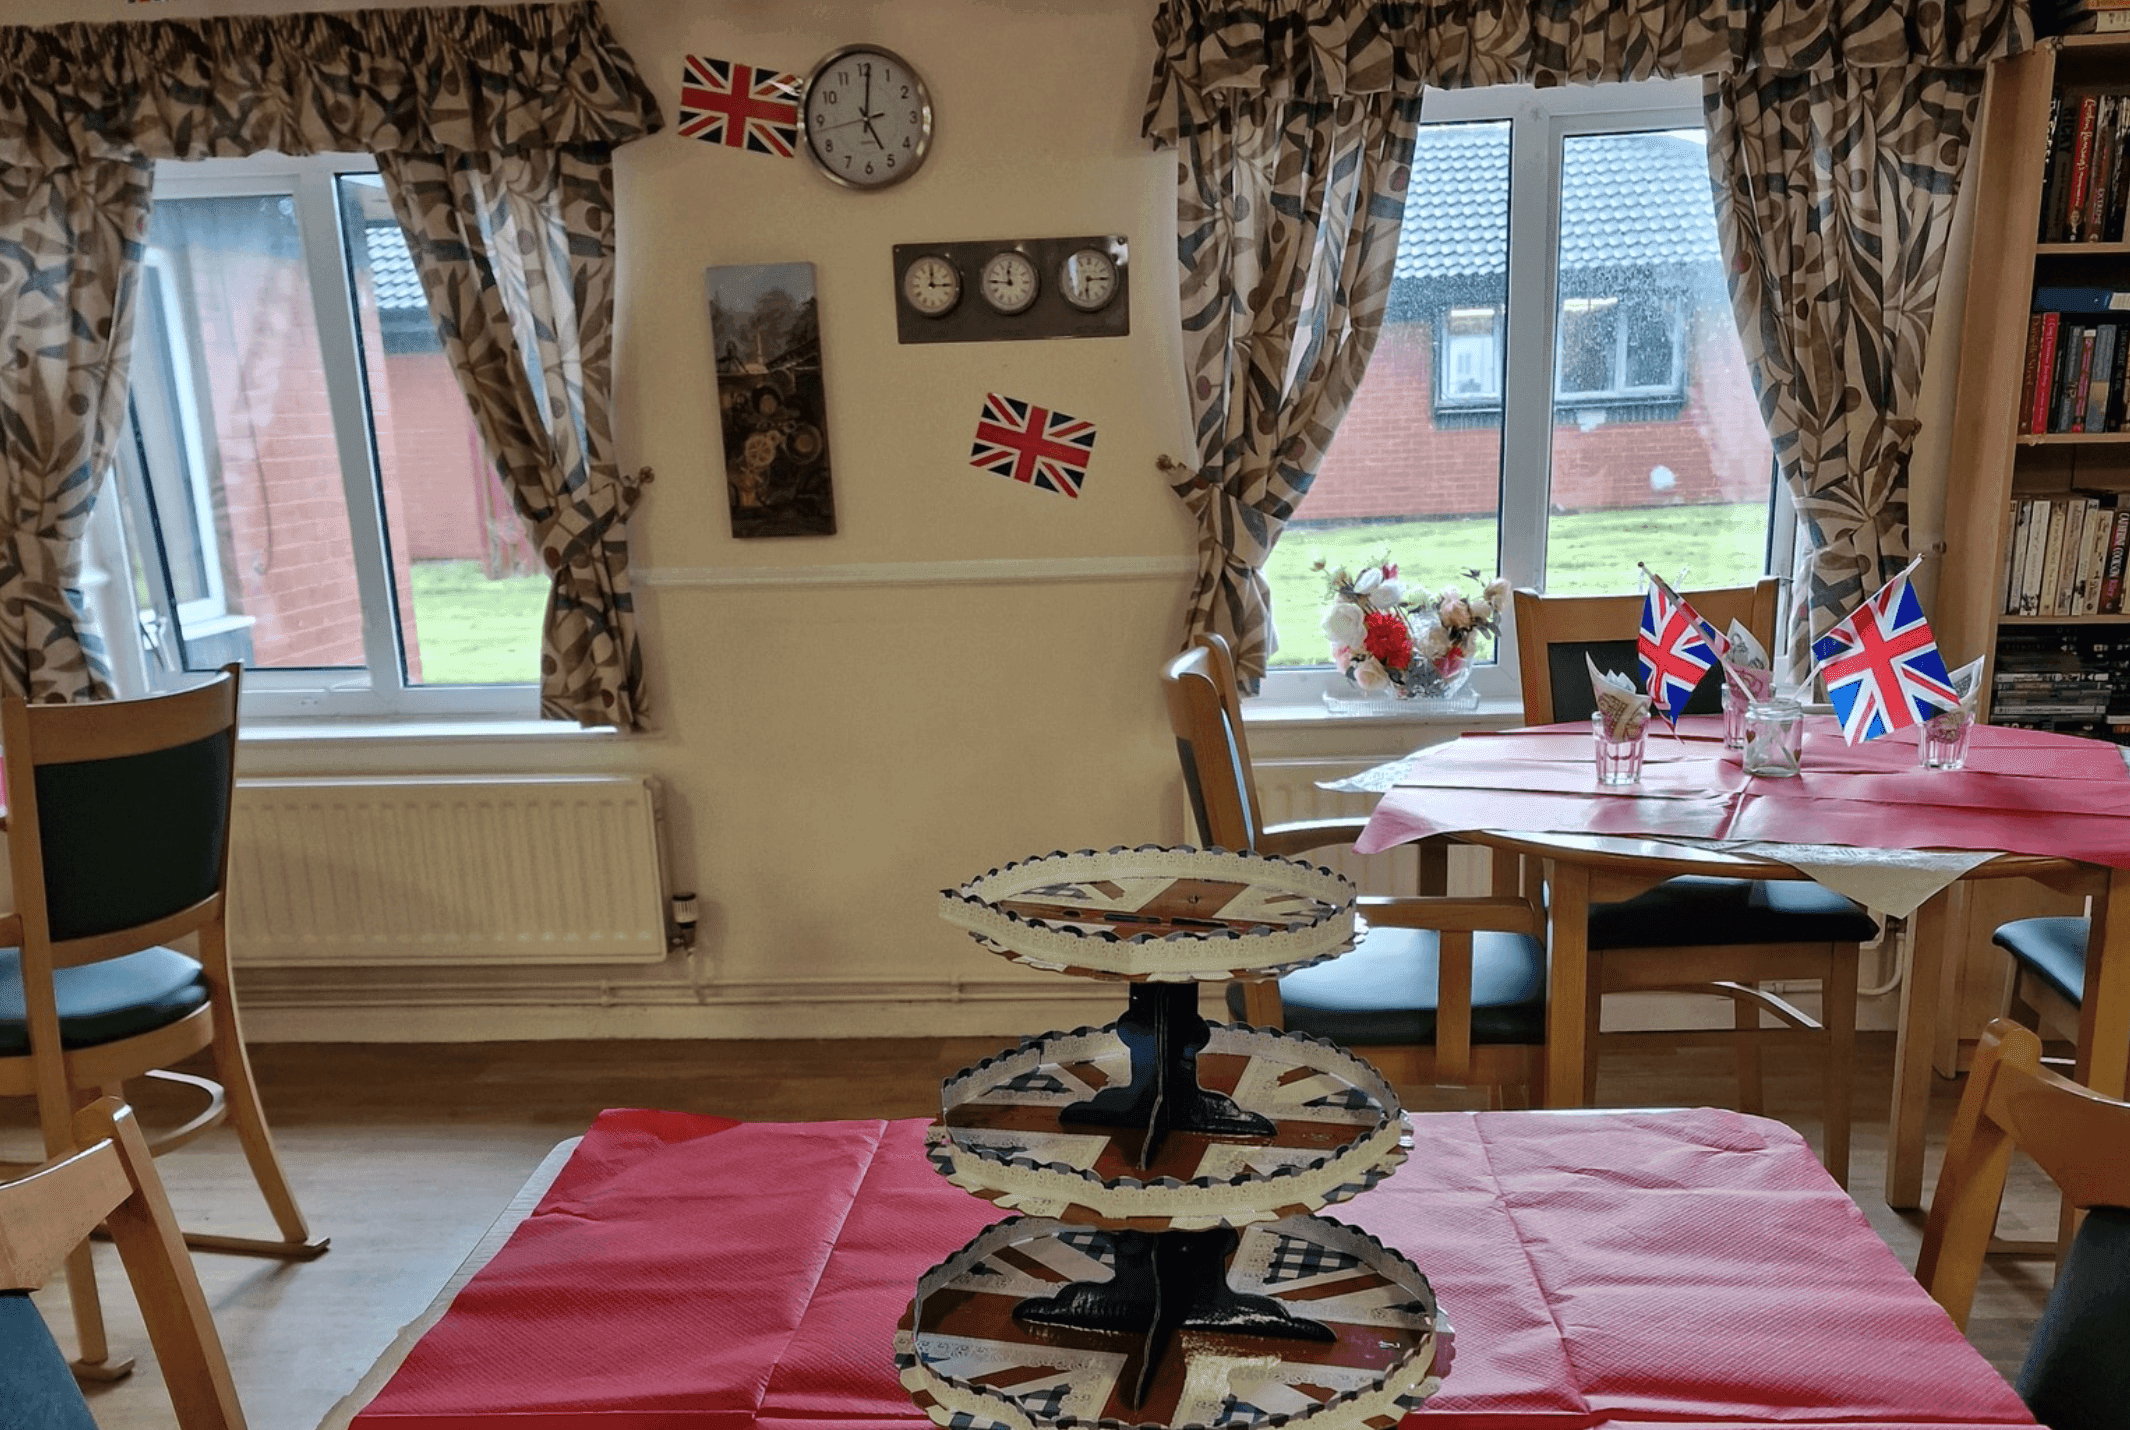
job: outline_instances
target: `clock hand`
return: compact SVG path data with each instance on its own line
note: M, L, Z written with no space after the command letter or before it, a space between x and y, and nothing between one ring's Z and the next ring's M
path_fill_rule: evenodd
M827 132L862 123L869 123L872 118L877 117L861 113L859 116L830 125L811 125L810 128L815 132Z
M867 117L862 121L866 132L878 148L885 149L885 145L880 139L873 127L871 117Z

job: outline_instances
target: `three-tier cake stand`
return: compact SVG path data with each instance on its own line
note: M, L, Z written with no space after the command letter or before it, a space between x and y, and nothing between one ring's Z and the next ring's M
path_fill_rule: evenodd
M1014 1212L924 1274L895 1341L901 1382L935 1422L959 1430L1273 1427L1306 1420L1312 1430L1388 1429L1437 1390L1450 1336L1426 1279L1410 1261L1361 1230L1312 1213L1370 1188L1404 1161L1410 1135L1393 1089L1366 1064L1334 1046L1302 1035L1207 1023L1197 1011L1199 983L1276 975L1349 951L1356 932L1353 886L1329 869L1251 854L1153 846L1049 855L1005 866L943 894L943 915L996 953L1035 968L1126 982L1129 1006L1115 1024L1032 1038L947 1080L927 1148L934 1166L958 1186Z

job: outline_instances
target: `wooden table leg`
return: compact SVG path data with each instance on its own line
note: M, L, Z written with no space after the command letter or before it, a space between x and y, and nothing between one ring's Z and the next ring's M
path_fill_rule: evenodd
M1550 905L1546 1107L1569 1108L1584 1106L1586 1039L1586 1001L1589 997L1587 956L1590 874L1587 866L1560 861L1550 863L1549 892Z
M2123 1098L2130 1075L2130 869L2111 869L2106 891L2096 896L2093 911L2095 936L2089 943L2085 985L2080 1010L2080 1036L2075 1080L2107 1097Z
M1954 934L1966 928L1966 886L1960 882L1936 894L1917 911L1911 938L1911 959L1901 996L1892 1098L1889 1119L1884 1195L1888 1206L1904 1210L1922 1206L1924 1142L1934 1068L1933 1062L1939 1019L1950 1014L1944 987L1948 961L1959 957Z

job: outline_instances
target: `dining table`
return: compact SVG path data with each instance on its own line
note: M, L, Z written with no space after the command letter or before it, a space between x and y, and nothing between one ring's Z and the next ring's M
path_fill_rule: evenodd
M1719 717L1685 717L1670 730L1653 721L1638 781L1601 787L1588 722L1465 734L1330 787L1381 793L1356 849L1365 855L1440 834L1494 849L1498 879L1522 860L1543 871L1550 925L1545 1102L1559 1108L1582 1103L1589 999L1587 924L1592 903L1625 900L1681 874L1770 880L1812 878L1879 911L1915 918L1901 988L1884 1196L1898 1210L1922 1206L1925 1126L1934 1072L1934 1049L1956 1008L1959 965L1970 940L1969 892L1978 881L2028 878L2066 895L2089 898L2097 956L2089 956L2076 1077L2107 1096L2122 1097L2130 1070L2130 764L2119 746L2073 736L1985 725L1973 727L1963 768L1923 769L1914 729L1850 745L1831 716L1813 715L1805 723L1800 773L1781 777L1748 773L1737 749L1725 748Z
M1395 1175L1326 1211L1405 1255L1428 1279L1449 1332L1436 1338L1438 1389L1407 1423L1456 1430L1593 1430L1664 1425L1912 1430L2034 1424L2020 1400L1915 1282L1794 1131L1762 1117L1704 1109L1412 1113L1407 1158ZM754 1123L679 1111L609 1110L540 1174L521 1209L482 1247L480 1270L447 1290L327 1423L362 1430L919 1430L931 1423L898 1379L894 1334L922 1275L1002 1216L940 1175L926 1155L927 1119ZM1070 1425L1057 1406L1100 1396L1124 1359L1063 1345L1020 1349L989 1371L1001 1425ZM1238 1397L1221 1426L1266 1425L1269 1403L1298 1430L1327 1391L1305 1355L1288 1366L1269 1341L1267 1355L1208 1363ZM1265 1288L1329 1316L1350 1264L1275 1257ZM1023 1257L997 1274L1062 1283L1069 1271Z

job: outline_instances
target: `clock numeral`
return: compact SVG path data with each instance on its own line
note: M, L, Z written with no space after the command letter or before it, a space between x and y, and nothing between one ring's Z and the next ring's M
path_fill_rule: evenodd
M902 147L908 149L912 147L912 142L910 137L906 135L902 142Z
M838 101L838 91L830 90L824 96L826 103L832 106L836 105Z
M834 149L833 140L828 139L824 139L823 144L823 151L826 153L833 153Z
M847 85L850 83L849 72L844 70L839 70L837 74L837 83L840 85Z
M900 87L900 98L906 100L910 98L909 86L905 85Z
M888 170L892 170L895 166L895 158L891 153L885 157L885 164Z
M850 168L853 162L853 156L849 155L845 155L844 160L847 169Z
M869 175L874 172L874 165L869 161L865 167L864 172Z
M920 116L918 110L911 110L908 114L908 122L915 123L919 122Z

